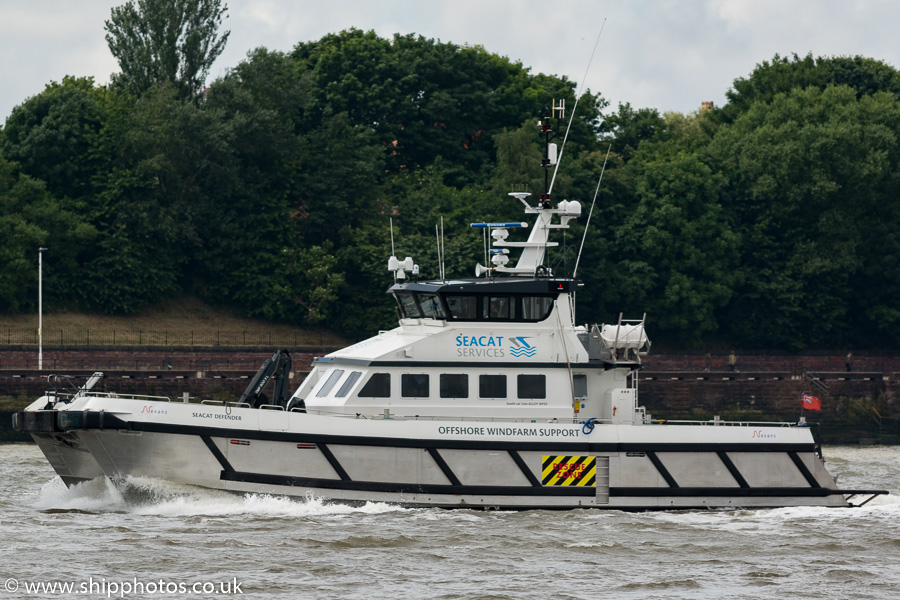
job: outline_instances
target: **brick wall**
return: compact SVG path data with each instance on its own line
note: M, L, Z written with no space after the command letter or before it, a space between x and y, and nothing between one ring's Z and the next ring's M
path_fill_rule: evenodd
M743 354L737 350L737 369L743 371L787 371L800 374L810 371L845 371L845 354L837 355L833 354L825 355L812 354L796 355L756 354ZM662 354L652 353L643 359L645 369L651 370L670 371L693 370L700 371L706 368L705 354ZM853 371L900 372L900 356L870 355L860 355L854 354L851 361ZM728 369L728 354L713 354L711 358L713 371Z
M56 373L62 370L173 370L196 371L219 370L257 370L265 360L271 356L275 349L227 348L190 348L178 347L166 348L90 347L44 348L43 355L43 370ZM37 349L33 347L7 347L0 350L0 370L38 369ZM330 353L335 348L289 348L294 368L308 369L314 357Z
M786 420L795 420L800 411L800 398L803 393L809 393L821 399L822 409L818 416L827 417L840 416L846 409L849 398L871 402L881 401L893 410L900 409L895 405L900 389L895 379L885 380L881 373L869 373L855 372L851 374L836 372L825 374L814 382L788 372L684 372L643 370L639 386L641 402L650 412L665 415L695 413L717 414L728 410L780 417Z

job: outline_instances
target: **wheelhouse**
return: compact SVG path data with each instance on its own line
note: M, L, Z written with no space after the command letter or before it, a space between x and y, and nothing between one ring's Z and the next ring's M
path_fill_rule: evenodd
M568 293L573 284L571 280L525 279L521 280L494 281L474 280L439 282L406 283L393 286L389 291L395 299L400 316L405 319L433 319L453 321L520 322L539 322L548 318L552 312L554 301L561 293Z

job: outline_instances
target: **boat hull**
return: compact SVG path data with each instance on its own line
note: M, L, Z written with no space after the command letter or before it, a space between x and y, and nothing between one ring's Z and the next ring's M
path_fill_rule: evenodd
M146 477L236 492L318 497L344 502L382 501L417 506L528 509L600 508L634 510L712 508L723 509L795 506L849 506L825 468L808 428L766 427L762 428L661 425L599 425L588 433L579 425L357 419L175 403L143 407L137 413L106 402L104 410L57 410L57 432L31 432L58 473L69 484L102 474L113 479Z

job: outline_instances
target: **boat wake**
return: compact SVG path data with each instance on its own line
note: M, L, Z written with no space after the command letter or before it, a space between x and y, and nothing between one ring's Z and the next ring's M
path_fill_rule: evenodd
M263 494L236 494L142 477L129 477L114 482L104 476L68 488L58 477L46 483L41 490L35 507L45 512L124 513L139 515L167 517L225 517L234 515L251 516L257 518L295 518L359 514L372 515L410 510L393 504L370 502L356 506L330 502L311 496L303 499Z

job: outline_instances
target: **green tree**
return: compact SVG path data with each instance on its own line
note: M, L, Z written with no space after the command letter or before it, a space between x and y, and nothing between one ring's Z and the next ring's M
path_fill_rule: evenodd
M748 77L734 79L733 88L725 93L729 103L719 112L726 122L732 121L756 102L770 103L778 93L787 93L796 88L816 87L821 90L834 85L846 85L853 89L858 97L886 91L896 95L900 93L900 72L882 61L860 56L813 57L811 53L802 58L795 54L790 57L783 57L777 54L771 60L760 63Z
M634 110L630 103L619 104L618 111L605 117L602 126L602 131L607 138L611 138L612 150L621 156L623 162L628 162L642 142L651 140L666 133L666 121L656 109L645 108Z
M887 334L896 342L900 314L893 299L899 291L900 273L897 266L898 188L900 99L886 92L860 96L849 86L832 86L822 89L810 87L776 95L771 102L757 101L731 125L720 127L710 147L710 154L729 179L722 203L742 232L742 267L745 279L729 309L730 332L738 339L758 345L796 348L864 342Z
M96 238L96 230L78 214L66 211L47 191L43 183L20 172L16 165L8 161L0 153L0 264L4 265L0 272L0 310L15 313L36 306L37 286L36 264L38 247L45 246L50 250L45 253L44 276L46 289L54 292L47 295L46 303L49 309L72 306L71 295L80 285L79 264L85 251Z
M677 143L660 144L637 153L627 168L633 182L637 203L616 229L614 246L617 256L614 272L619 281L619 293L626 307L645 307L663 334L682 343L699 343L702 335L719 329L717 311L731 299L738 275L739 239L725 220L719 198L725 179L710 168L691 146L691 139Z
M166 83L174 85L182 99L198 98L211 66L224 49L230 32L218 33L227 9L220 0L137 0L137 5L131 0L125 4L112 9L110 19L105 22L106 39L111 52L119 63L122 72L112 75L112 84L138 97L155 84Z
M150 89L131 107L124 104L104 129L101 148L110 161L97 185L99 191L92 207L92 220L105 233L86 269L85 300L95 302L110 312L131 312L148 303L157 302L183 290L190 281L192 263L209 241L207 233L219 214L209 191L232 171L233 127L222 118L221 112L181 102L172 86L163 84Z
M246 314L260 314L272 299L266 279L276 274L282 249L303 245L294 216L300 210L298 166L307 150L306 139L298 133L308 94L304 75L293 60L280 53L257 49L226 76L212 84L203 109L219 116L221 126L230 129L229 156L220 163L228 168L216 168L214 175L204 179L203 192L212 211L203 226L203 242L192 266L193 278L191 289L213 304L234 303Z
M97 150L98 137L106 119L107 92L95 87L92 78L77 78L66 76L61 83L52 82L41 92L14 108L7 120L0 143L6 156L19 164L23 172L45 182L48 190L57 198L75 201L88 198L94 193L93 180L102 166ZM82 208L76 203L72 208Z
M380 38L374 33L352 29L323 37L320 41L298 44L291 55L315 76L317 110L346 113L351 124L371 128L384 152L388 171L425 166L439 156L460 169L454 173L454 185L461 186L476 180L482 168L492 160L494 135L506 129L519 127L524 121L536 119L551 99L565 99L570 108L574 103L575 84L564 78L532 75L521 64L488 52L480 46L462 47L413 35L395 35L392 41ZM599 97L587 94L581 103L570 141L574 144L588 144L595 140L599 110L605 102Z

